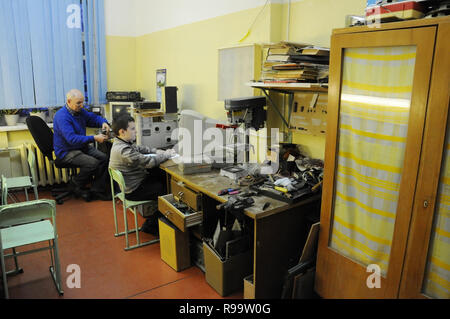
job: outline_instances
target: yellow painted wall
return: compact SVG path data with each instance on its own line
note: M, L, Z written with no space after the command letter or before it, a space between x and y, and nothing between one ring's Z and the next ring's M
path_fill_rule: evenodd
M333 29L345 27L345 19L346 15L364 15L364 10L367 2L364 0L307 0L291 3L289 19L290 23L288 41L310 43L320 46L330 47L330 38ZM314 158L324 159L325 145L325 135L321 136L314 136L293 132L293 142L297 144L301 144L305 153ZM287 19L287 14L285 14L284 19ZM282 20L285 25L287 20Z
M282 40L286 40L286 36L287 36L286 32L287 24L286 26L287 12L287 5L276 4L272 4L270 7L271 12L270 19L270 42L274 43L278 42Z
M178 94L179 104L182 109L193 109L209 117L220 119L226 119L223 102L217 101L218 83L218 49L225 47L237 45L247 32L250 25L262 8L260 7L198 22L138 37L136 46L137 58L137 87L147 99L156 99L156 69L167 69L167 86L178 86ZM270 42L270 16L271 12L267 6L255 23L252 31L243 43Z
M345 19L346 15L364 15L364 11L367 1L365 0L303 0L305 1L294 2L291 4L290 17L290 25L289 40L294 41L312 43L316 45L330 47L330 38L332 29L345 27Z
M136 72L136 38L132 37L108 36L106 38L106 54L107 76L107 85L108 91L135 91L137 79Z
M254 43L275 42L287 39L288 4L273 4L268 6L261 12L261 7L226 15L141 36L136 39L136 87L147 99L156 99L156 69L167 68L167 85L177 86L179 102L182 108L193 109L209 117L220 119L226 119L223 102L217 101L217 82L218 48L236 45L246 32L257 15L261 13L250 34L242 43ZM289 18L289 41L306 42L323 46L329 46L332 28L344 27L346 14L360 14L364 13L365 0L307 0L291 3ZM314 137L295 132L292 141L304 145L304 149L311 157L324 158L325 136ZM282 127L282 123L275 112L269 109L269 125ZM280 103L281 99L275 96L274 99Z

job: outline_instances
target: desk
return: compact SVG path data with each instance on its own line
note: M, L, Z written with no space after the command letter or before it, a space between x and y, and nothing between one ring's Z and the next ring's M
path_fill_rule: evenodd
M297 262L306 240L308 230L307 219L309 214L317 214L317 219L320 211L320 194L314 194L302 201L289 205L283 202L263 196L254 196L255 204L243 212L253 224L254 235L253 250L254 255L253 267L255 298L280 298L285 274L288 268ZM170 190L170 181L172 177L183 182L190 188L202 194L203 212L203 224L219 213L215 208L217 202L222 203L226 201L229 196L218 196L217 193L222 189L226 188L239 187L230 178L220 176L218 169L199 174L184 175L173 161L169 160L159 166L167 173L168 190ZM263 212L262 207L266 201L272 204ZM207 238L212 234L209 230L204 230Z

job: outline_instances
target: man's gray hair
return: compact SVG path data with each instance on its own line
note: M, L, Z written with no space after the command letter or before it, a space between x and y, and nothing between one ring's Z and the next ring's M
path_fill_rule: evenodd
M66 97L66 101L73 98L83 98L84 96L82 92L80 90L76 89L71 89L71 90L67 92Z

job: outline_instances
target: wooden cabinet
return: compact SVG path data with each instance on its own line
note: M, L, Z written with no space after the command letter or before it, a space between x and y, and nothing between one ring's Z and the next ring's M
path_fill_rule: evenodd
M202 223L203 213L202 211L196 211L187 215L175 207L176 201L173 194L166 194L168 195L158 196L158 210L180 230L183 232L185 232L189 226L190 227L201 224Z
M195 211L201 210L201 194L188 188L183 182L179 181L178 182L175 178L171 178L171 191L174 196L177 199L185 203Z
M323 298L450 298L450 223L449 218L450 182L446 159L449 148L446 133L449 98L450 17L384 24L379 28L358 27L334 30L331 42L330 73L324 182L322 195L321 226L316 273L315 289Z

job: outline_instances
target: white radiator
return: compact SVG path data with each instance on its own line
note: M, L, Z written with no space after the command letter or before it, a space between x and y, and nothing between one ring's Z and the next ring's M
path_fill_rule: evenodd
M67 183L69 180L69 169L62 169L58 168L50 163L50 162L43 154L35 144L26 143L21 145L19 149L22 167L22 169L25 175L31 175L28 168L27 153L27 148L35 154L36 161L34 169L37 177L39 186L44 186L57 184L62 183Z

